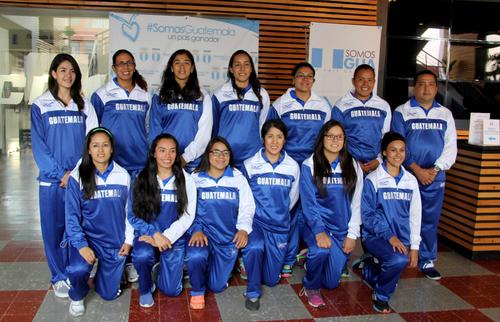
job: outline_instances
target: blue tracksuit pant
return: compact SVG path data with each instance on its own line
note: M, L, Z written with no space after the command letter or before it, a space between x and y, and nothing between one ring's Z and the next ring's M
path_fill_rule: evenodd
M220 245L216 244L209 238L208 246L200 247L196 247L186 246L186 263L192 288L191 295L194 296L205 294L207 288L216 293L222 292L228 285L227 283L230 277L238 255L238 250L233 242L225 245ZM187 236L186 240L189 241L192 236Z
M249 298L256 298L262 296L261 284L263 283L268 286L275 286L280 281L280 275L287 249L287 243L288 235L270 232L263 229L254 222L252 233L249 236L249 244L242 250L244 265L247 272L248 280L246 295Z
M66 189L60 187L58 183L51 183L50 186L40 185L39 190L40 221L41 225L41 230L47 262L51 273L51 283L55 283L58 281L67 279L66 268L68 264L68 247L65 242L63 247L60 245L64 238L65 226L65 195Z
M396 288L400 275L407 265L409 260L408 256L399 252L394 252L392 247L388 241L378 238L368 238L364 240L364 245L367 252L368 252L378 259L379 263L377 265L372 261L367 261L363 268L363 274L364 278L374 289L377 299L383 301L389 301Z
M112 300L116 298L120 289L120 284L123 273L126 257L119 255L119 248L109 248L101 247L98 243L89 241L89 246L94 252L99 261L96 274L94 279L95 291L105 300ZM71 285L69 292L69 296L74 302L85 298L89 290L88 282L90 273L93 266L87 263L76 248L69 246L69 260L70 264L67 269Z
M303 284L306 289L318 290L322 287L329 289L332 289L337 287L340 281L342 270L347 260L347 254L344 253L342 249L343 240L330 234L329 235L332 241L332 245L329 249L325 248L321 248L317 246L315 235L308 226L303 226L303 233L304 238L309 250L307 255L306 264L306 275L303 280Z
M141 296L151 291L153 283L151 274L153 265L158 261L158 256L160 262L157 282L159 290L163 293L169 296L178 296L182 291L183 264L185 251L185 242L183 238L176 241L171 249L160 252L154 247L147 243L139 241L137 237L134 240L134 245L132 253L132 261L139 275L139 287Z
M421 269L423 265L430 261L435 261L437 258L437 235L438 225L441 213L444 196L445 187L444 186L444 181L436 181L431 184L426 186L419 186L420 190L422 206L421 236L422 240L420 244L419 255L419 268Z

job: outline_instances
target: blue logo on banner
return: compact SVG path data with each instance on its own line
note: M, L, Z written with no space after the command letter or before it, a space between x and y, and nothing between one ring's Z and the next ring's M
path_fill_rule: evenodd
M312 48L311 58L311 63L314 68L321 68L322 66L323 49L321 48Z
M332 67L336 69L342 69L344 64L343 62L344 58L344 50L342 49L334 49L333 52L333 60Z
M137 39L139 35L140 31L140 26L135 20L138 15L136 14L132 15L129 20L126 19L113 13L110 13L110 17L114 18L122 23L121 28L122 34L133 42L135 42Z

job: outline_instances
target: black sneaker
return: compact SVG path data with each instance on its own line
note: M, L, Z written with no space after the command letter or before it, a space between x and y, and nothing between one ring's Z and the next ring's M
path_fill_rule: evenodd
M384 301L378 300L375 294L372 295L373 309L378 312L386 314L391 312L391 309L387 301Z
M428 267L430 268L425 268L420 271L428 278L432 280L440 280L442 276L441 275L434 267Z
M250 298L246 298L245 305L246 309L247 309L251 311L255 311L259 310L260 306L260 300L259 298L255 298L251 299Z
M357 259L353 261L351 266L353 270L359 270L363 268L365 264L365 262L373 257L372 255L368 253L364 253L362 256Z

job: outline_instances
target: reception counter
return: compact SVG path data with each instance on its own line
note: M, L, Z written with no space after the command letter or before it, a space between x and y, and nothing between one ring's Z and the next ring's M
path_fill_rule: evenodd
M438 231L441 239L446 242L454 244L454 248L471 258L488 256L496 257L500 256L500 147L487 147L471 145L461 140L458 143L458 154L456 163L447 173L444 204Z

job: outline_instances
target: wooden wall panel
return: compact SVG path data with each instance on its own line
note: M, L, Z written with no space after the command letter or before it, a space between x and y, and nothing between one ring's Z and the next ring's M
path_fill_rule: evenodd
M241 0L237 1L205 0L178 1L160 0L138 1L140 0L120 1L31 0L27 1L9 0L0 0L0 6L9 6L95 10L125 12L129 11L149 13L239 17L254 20L259 20L260 24L259 53L259 77L273 100L283 93L291 84L290 70L297 63L307 59L307 41L309 37L309 24L315 22L366 25L376 25L377 0L341 0L337 1L291 0Z

